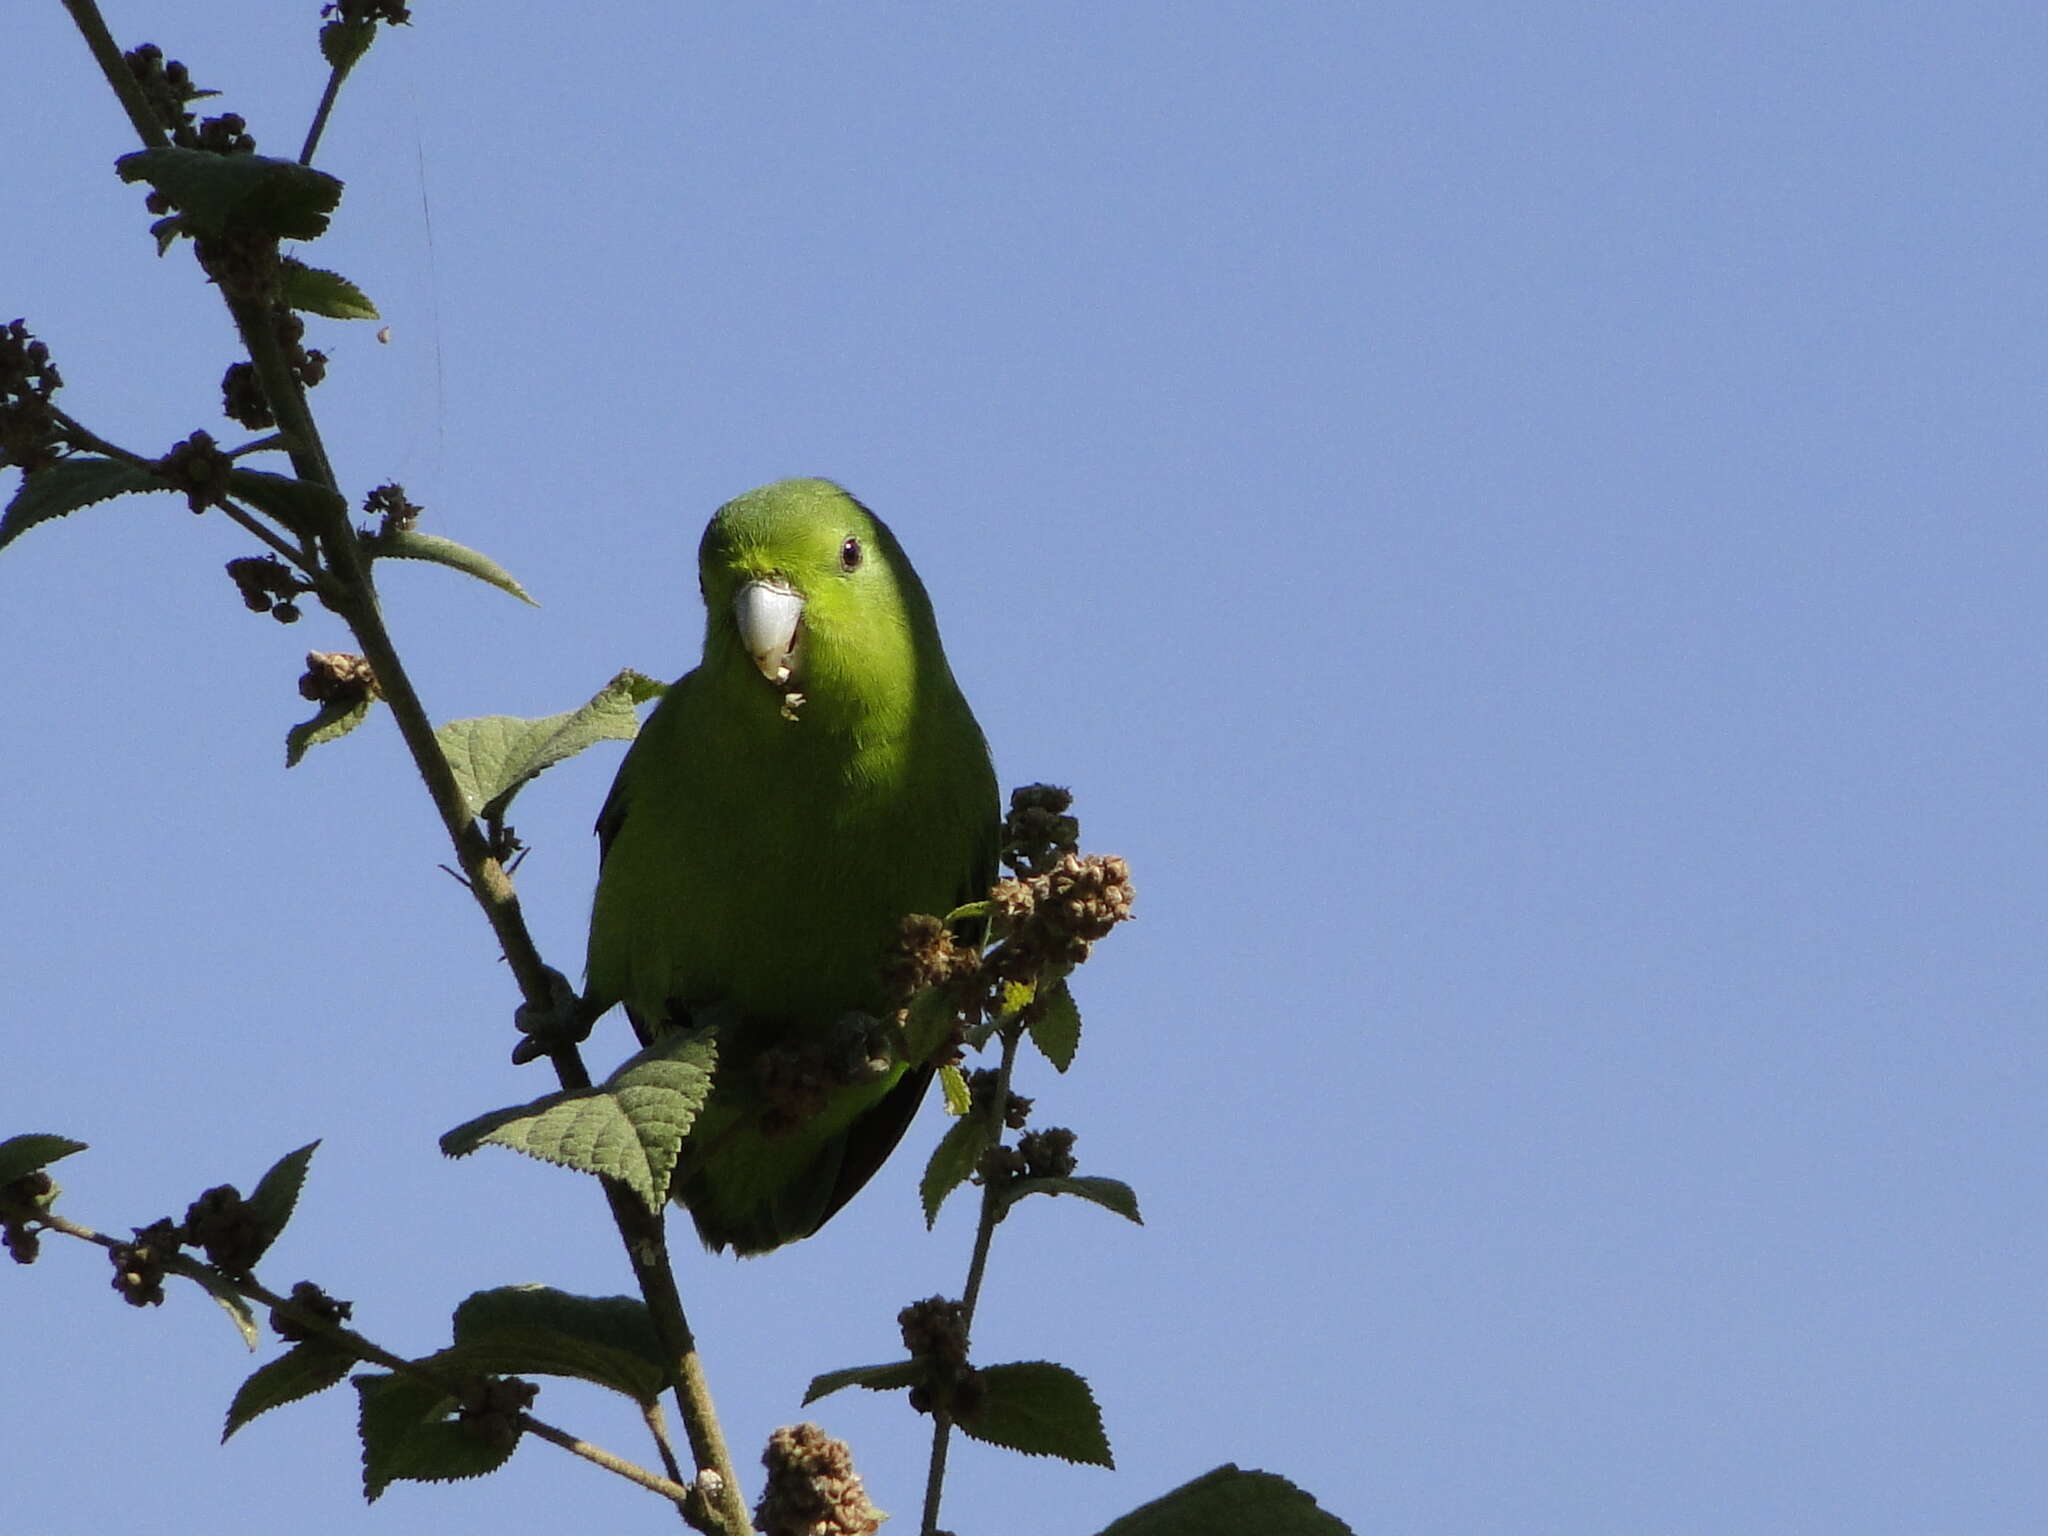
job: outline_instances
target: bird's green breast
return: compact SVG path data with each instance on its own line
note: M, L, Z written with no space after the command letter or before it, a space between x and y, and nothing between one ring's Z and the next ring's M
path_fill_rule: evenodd
M757 679L737 676L730 694L700 670L680 682L648 722L622 773L619 827L605 856L593 920L588 985L593 998L624 1001L646 1020L660 1019L671 1006L730 1002L768 1033L830 1024L849 1011L880 1011L880 959L905 913L943 912L971 896L989 861L995 794L985 749L964 703L949 686L930 699L848 721L805 703L791 721L766 704Z

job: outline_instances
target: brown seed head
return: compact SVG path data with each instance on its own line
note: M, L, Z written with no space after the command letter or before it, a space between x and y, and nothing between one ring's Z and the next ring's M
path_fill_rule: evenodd
M885 1516L870 1502L855 1468L849 1448L814 1424L806 1423L773 1431L762 1459L768 1475L762 1496L754 1511L754 1524L762 1536L871 1536L879 1530Z
M231 461L217 447L209 433L196 431L151 465L152 471L170 487L185 494L191 511L197 514L225 500Z
M221 1185L206 1191L189 1206L182 1228L183 1240L204 1251L211 1265L232 1273L246 1273L258 1257L263 1238L256 1216L233 1185Z
M379 696L375 675L364 657L348 653L325 653L313 652L306 655L307 669L298 683L301 696L316 703L353 705Z
M300 1281L291 1288L290 1299L299 1306L337 1324L345 1324L352 1315L352 1303L332 1298L311 1281ZM271 1328L287 1342L297 1343L314 1336L314 1331L294 1318L273 1309L270 1318Z
M1020 1137L1017 1149L1023 1160L1027 1174L1032 1177L1064 1178L1073 1175L1077 1165L1073 1152L1076 1135L1072 1130L1063 1128L1048 1128L1043 1130L1028 1132Z
M161 1306L164 1301L164 1260L177 1254L180 1246L178 1227L167 1216L141 1229L134 1229L135 1241L109 1250L115 1273L112 1286L132 1306Z
M57 420L50 398L63 382L49 359L48 346L32 337L19 318L0 329L0 467L17 467L31 473L54 462L67 439Z

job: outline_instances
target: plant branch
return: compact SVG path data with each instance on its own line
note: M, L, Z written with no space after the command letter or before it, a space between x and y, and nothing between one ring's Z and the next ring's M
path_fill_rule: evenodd
M697 1474L714 1471L722 1484L713 1504L727 1536L745 1536L751 1529L751 1519L733 1468L702 1365L668 1259L664 1222L622 1183L605 1178L604 1190L665 1353L675 1362L677 1400Z
M972 1325L986 1269L994 1231L1000 1220L997 1182L984 1182L980 1216L965 1289L963 1293L963 1326L971 1336ZM1025 1028L1021 1021L1006 1028L1002 1035L1002 1054L988 1112L992 1122L991 1146L1000 1141L1014 1067Z
M152 148L169 146L168 134L153 112L129 69L94 0L61 0L82 36L145 146Z
M999 1184L985 1177L975 1238L962 1300L963 1343L971 1345L972 1324L986 1269L994 1231L1002 1216L997 1203ZM936 1536L953 1422L947 1405L940 1401L933 1403L933 1433L920 1536ZM1003 1028L1001 1033L1002 1051L995 1084L984 1111L990 1121L989 1147L997 1146L1001 1140L1013 1071L1025 1027L1020 1019Z
M488 921L528 1006L548 1009L555 1003L554 974L542 959L526 925L512 881L474 818L383 619L366 552L341 499L335 512L293 563L312 566L316 591L354 633L443 824L468 888ZM752 1526L712 1405L702 1366L668 1260L661 1219L620 1186L606 1180L607 1200L658 1334L673 1361L679 1407L698 1469L717 1472L721 1487L709 1513L726 1527L727 1536L743 1536ZM298 478L342 495L305 394L277 335L270 305L220 286ZM63 0L146 146L168 142L136 86L93 0ZM564 1088L588 1086L590 1078L575 1044L564 1042L549 1052ZM324 111L308 140L306 154L315 147Z
M53 407L51 414L63 428L66 440L75 447L84 448L143 470L154 470L155 462L98 436L62 410ZM230 501L224 500L217 505L227 516L303 572L316 575L316 568L305 551L284 540L249 511ZM245 454L274 444L277 439L269 439L238 451Z
M643 1406L643 1416L669 1478L680 1484L688 1480L678 1461L659 1398Z
M288 1318L367 1364L374 1364L454 1396L460 1396L460 1385L428 1366L401 1357L313 1309L273 1291L251 1277L240 1277L210 1266L204 1266L180 1253L163 1259L164 1271L207 1285L224 1288ZM657 1493L680 1506L690 1491L679 1479L666 1478L529 1414L519 1414L521 1428L602 1468ZM48 1210L34 1215L37 1226L113 1251L126 1246L119 1240Z
M333 67L305 139L299 159L300 165L310 165L337 99L339 90L353 65Z

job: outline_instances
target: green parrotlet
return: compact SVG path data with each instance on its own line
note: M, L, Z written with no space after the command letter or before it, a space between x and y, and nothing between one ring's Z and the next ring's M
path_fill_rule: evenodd
M998 791L984 737L949 668L926 590L890 529L838 485L801 478L768 485L730 501L711 518L697 555L707 619L701 663L668 690L626 755L598 822L602 859L588 942L586 1001L593 1014L622 1002L644 1042L661 1029L716 1023L720 1054L711 1095L685 1142L672 1189L709 1247L753 1255L812 1234L863 1186L898 1142L926 1092L931 1066L908 1067L873 1049L888 1005L881 966L906 914L943 914L984 895L994 877L999 833Z

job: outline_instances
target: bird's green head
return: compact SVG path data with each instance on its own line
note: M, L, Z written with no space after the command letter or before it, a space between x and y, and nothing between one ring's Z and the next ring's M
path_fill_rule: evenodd
M944 667L928 597L904 553L886 526L841 487L822 479L792 479L753 490L721 506L706 529L699 550L700 585L707 607L706 666L729 676L748 669L758 673L767 695L799 696L806 710L837 714L845 706L857 706L880 687L903 688L926 666Z

